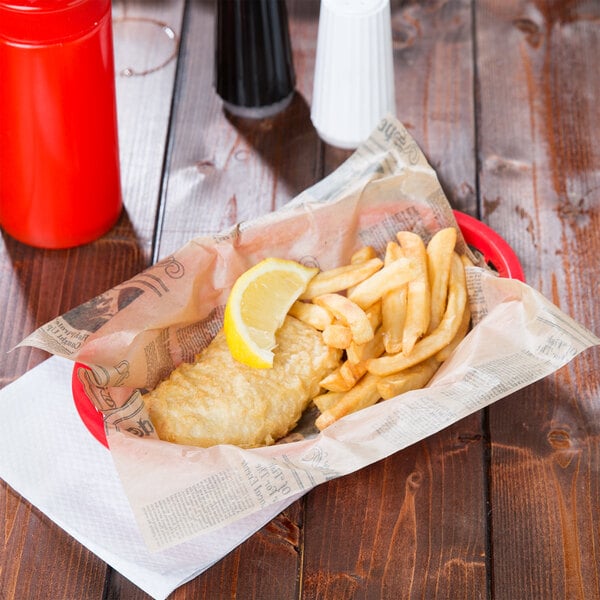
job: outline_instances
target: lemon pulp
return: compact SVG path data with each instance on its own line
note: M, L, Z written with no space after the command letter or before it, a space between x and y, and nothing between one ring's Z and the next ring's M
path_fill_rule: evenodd
M275 346L275 334L282 324L291 306L305 290L310 281L319 270L304 266L295 261L268 257L244 273L237 279L231 291L226 305L224 319L224 330L228 346L234 358L243 363L256 368L268 368L273 366L273 350Z

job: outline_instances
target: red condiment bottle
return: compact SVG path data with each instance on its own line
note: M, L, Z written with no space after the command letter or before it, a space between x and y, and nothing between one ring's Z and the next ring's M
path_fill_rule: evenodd
M103 235L114 225L122 210L110 0L0 0L0 226L13 237L30 245L46 248L65 248L87 243Z

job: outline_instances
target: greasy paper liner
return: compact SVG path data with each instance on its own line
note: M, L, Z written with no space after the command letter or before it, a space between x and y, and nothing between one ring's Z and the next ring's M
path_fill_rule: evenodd
M426 387L380 403L339 420L319 434L314 425L314 414L309 412L293 436L273 446L247 450L225 444L204 449L163 442L157 438L138 390L152 387L182 361L188 361L212 339L221 326L224 307L230 287L242 272L266 256L279 256L327 269L346 263L354 251L367 243L383 254L386 242L402 229L414 230L427 241L439 228L458 225L435 174L413 139L396 119L388 115L368 139L341 167L278 211L210 238L198 238L142 273L39 328L23 342L90 366L76 372L87 394L105 416L105 429L112 456L148 548L159 551L204 533L208 541L226 526L303 494L323 482L360 469L430 435L501 398L549 374L600 340L523 282L499 277L484 265L467 269L467 282L474 327ZM477 261L460 234L456 249Z
M478 220L464 213L454 210L454 216L466 243L473 251L482 256L485 263L502 277L513 278L524 282L524 274L519 259L506 241L493 230ZM108 448L108 443L104 427L103 413L96 408L92 400L87 394L85 384L85 364L75 363L72 376L72 391L77 412L88 430L101 444Z

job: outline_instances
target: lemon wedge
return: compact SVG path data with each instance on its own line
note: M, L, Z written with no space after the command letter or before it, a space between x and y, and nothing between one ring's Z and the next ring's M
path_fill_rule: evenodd
M240 362L256 368L268 368L273 366L275 339L276 332L281 326L291 306L305 290L309 282L317 273L318 269L304 266L295 261L276 258L266 258L240 276L236 281L227 300L224 317L224 331L228 346L233 357Z

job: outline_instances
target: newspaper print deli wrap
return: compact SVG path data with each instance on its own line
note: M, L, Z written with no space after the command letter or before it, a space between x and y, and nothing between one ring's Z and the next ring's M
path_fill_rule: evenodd
M515 280L501 279L484 267L468 268L469 297L475 326L425 389L410 392L345 417L319 434L314 425L314 415L307 414L298 431L279 444L250 450L224 445L203 449L159 441L143 406L138 388L151 388L181 362L190 360L219 330L229 290L240 273L267 256L284 257L326 269L347 263L352 253L367 243L381 252L399 229L413 230L427 239L440 228L457 224L437 178L414 140L396 119L387 116L364 145L331 175L298 196L283 209L210 238L195 238L177 252L126 282L39 328L21 344L33 345L91 366L93 370L80 373L98 408L104 412L109 446L146 543L153 550L165 549L202 534L218 530L277 503L289 502L321 483L349 473L392 454L560 368L585 349L600 343L599 339L568 317L532 288ZM458 252L471 252L460 239Z

